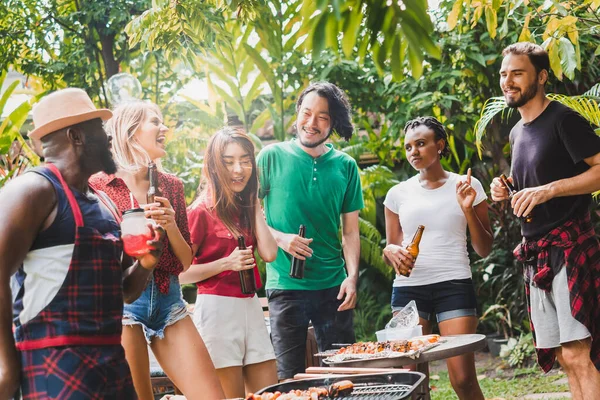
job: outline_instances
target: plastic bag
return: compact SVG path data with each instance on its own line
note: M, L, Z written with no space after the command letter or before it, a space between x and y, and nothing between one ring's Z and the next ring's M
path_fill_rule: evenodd
M396 328L411 328L417 326L419 322L419 316L416 304L414 300L412 300L403 308L399 311L395 313L391 320L386 324L385 329Z

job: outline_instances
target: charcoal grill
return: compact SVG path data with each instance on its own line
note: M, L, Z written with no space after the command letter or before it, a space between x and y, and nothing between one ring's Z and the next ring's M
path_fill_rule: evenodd
M279 391L285 393L291 390L306 390L311 387L324 386L326 387L336 382L343 380L351 380L354 384L354 390L350 395L342 397L336 397L335 400L352 400L356 399L365 400L399 400L408 399L412 393L425 378L424 374L417 372L391 372L393 373L349 375L321 378L316 378L287 382L274 385L268 387L260 390L256 394Z

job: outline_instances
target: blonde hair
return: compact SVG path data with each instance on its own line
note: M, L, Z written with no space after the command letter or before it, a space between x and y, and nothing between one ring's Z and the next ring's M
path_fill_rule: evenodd
M139 142L135 134L147 117L148 111L152 110L158 114L162 120L162 115L158 106L152 103L137 100L124 103L119 105L114 109L112 118L105 123L105 129L108 135L112 137L112 151L114 160L119 170L129 173L136 173L147 166L151 160L148 154Z

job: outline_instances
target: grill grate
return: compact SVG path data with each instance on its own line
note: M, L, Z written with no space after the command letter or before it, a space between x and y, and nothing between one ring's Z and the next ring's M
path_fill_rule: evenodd
M401 399L410 394L413 388L413 385L393 384L385 384L387 385L359 386L354 388L353 392L348 396L336 398L338 400L352 400L356 399L367 400L396 400Z

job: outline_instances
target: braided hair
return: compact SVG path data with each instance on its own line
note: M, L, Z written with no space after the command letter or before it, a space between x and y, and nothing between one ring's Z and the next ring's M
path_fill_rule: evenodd
M436 141L440 140L444 140L444 146L441 151L440 158L448 156L450 154L450 150L448 146L448 135L446 131L444 126L435 118L430 116L424 117L418 117L407 122L404 128L405 135L408 130L417 128L419 126L423 125L430 129L434 132L435 138Z

